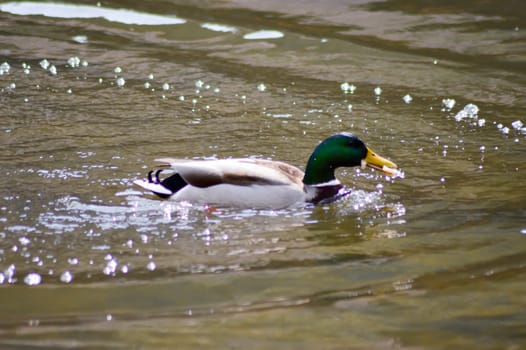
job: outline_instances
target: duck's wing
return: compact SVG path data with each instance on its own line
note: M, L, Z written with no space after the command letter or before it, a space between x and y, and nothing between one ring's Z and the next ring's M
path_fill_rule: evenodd
M233 159L211 160L184 160L169 158L156 159L162 165L171 167L189 184L193 186L203 188L221 184L228 184L241 186L260 185L295 185L302 186L303 172L299 169L286 163L268 160L252 159Z

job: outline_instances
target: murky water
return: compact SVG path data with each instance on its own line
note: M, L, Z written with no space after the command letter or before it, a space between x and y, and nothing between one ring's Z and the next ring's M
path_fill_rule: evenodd
M519 349L526 346L526 181L526 7L519 1L359 1L345 2L209 1L193 3L174 1L125 1L62 3L2 2L0 10L0 348L139 348L414 349ZM390 179L368 170L345 169L338 177L355 192L332 205L275 211L206 207L158 200L131 185L160 157L262 157L282 160L303 167L315 144L337 131L354 131L370 146L403 168L405 178Z

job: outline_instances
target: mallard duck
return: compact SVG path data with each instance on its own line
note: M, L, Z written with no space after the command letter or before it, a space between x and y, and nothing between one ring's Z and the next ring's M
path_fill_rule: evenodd
M342 184L335 176L335 170L340 167L368 166L390 175L396 174L397 165L377 154L369 148L356 135L343 132L328 137L315 148L308 161L304 172L296 167L280 161L247 158L210 160L185 160L169 158L156 159L160 164L159 169L150 171L146 180L135 180L135 184L163 198L196 203L255 208L285 208L300 203L311 203L316 204L329 202L338 198L344 193ZM172 168L175 173L161 180L158 175L166 168Z

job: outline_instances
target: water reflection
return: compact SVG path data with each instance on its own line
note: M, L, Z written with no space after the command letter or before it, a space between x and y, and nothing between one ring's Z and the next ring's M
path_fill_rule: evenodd
M256 268L275 268L280 265L289 267L295 262L297 253L304 254L307 247L311 252L307 254L315 261L332 260L337 252L325 252L323 247L317 252L313 245L334 246L334 239L341 241L341 233L352 240L362 235L365 226L375 226L374 221L383 218L400 220L406 210L399 204L388 204L380 192L353 191L346 197L333 204L322 207L307 206L303 209L265 210L243 210L192 205L188 203L154 200L138 197L132 188L117 194L126 200L126 205L111 205L100 203L86 203L73 196L63 197L48 205L49 210L41 213L35 226L11 225L6 229L17 236L15 240L4 238L2 258L15 263L2 274L2 282L35 285L42 283L82 283L91 280L105 279L102 275L129 279L144 278L147 271L154 272L156 276L169 276L173 273L180 274L213 273L249 270ZM288 233L292 228L307 228L302 234L290 237ZM333 226L330 237L318 232L326 225ZM66 256L54 255L52 251L59 251L65 247L70 251ZM46 245L48 252L44 258L39 252ZM315 227L314 235L308 231Z
M62 3L21 1L19 2L9 2L0 4L0 11L6 12L18 15L40 15L55 18L103 18L109 21L126 24L141 25L173 25L186 23L186 20L173 16L168 16L149 14L126 9L115 9L96 6L70 4Z

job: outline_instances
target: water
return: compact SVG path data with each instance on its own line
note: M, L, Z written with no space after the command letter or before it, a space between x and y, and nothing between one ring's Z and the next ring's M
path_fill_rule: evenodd
M74 4L0 3L0 94L0 342L2 348L178 348L379 349L402 348L520 349L526 345L525 318L526 237L525 128L525 42L526 14L524 6L513 1L476 3L465 1L427 3L394 0L338 2L213 1L191 5L177 1L140 3L129 1ZM353 192L341 201L325 206L278 210L244 210L160 201L132 186L161 157L257 157L279 159L303 167L314 146L326 136L339 131L354 131L370 146L402 167L405 177L391 179L369 170L346 169L338 175Z

